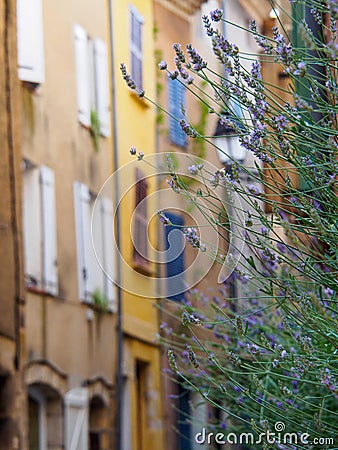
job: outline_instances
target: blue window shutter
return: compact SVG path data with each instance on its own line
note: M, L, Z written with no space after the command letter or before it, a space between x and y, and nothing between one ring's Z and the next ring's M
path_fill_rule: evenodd
M143 84L143 62L142 39L142 34L143 18L138 12L134 6L130 5L130 47L131 69L131 75L137 86L137 87L141 89Z
M179 450L192 450L191 428L191 424L190 422L192 414L190 403L190 391L180 384L178 386L178 410L179 408L178 417L178 427L179 437L178 435L179 443Z
M186 108L186 93L185 86L181 84L178 80L171 80L169 77L168 82L168 105L169 113L179 120L184 118L181 107L183 105L184 108ZM169 117L169 136L172 143L178 146L183 147L187 147L187 137L185 133L182 129L178 121L171 117Z
M172 223L174 225L165 227L165 239L164 248L166 251L166 273L165 273L167 280L167 297L172 300L179 301L183 300L185 296L183 291L185 290L184 279L185 262L184 259L184 248L185 240L181 228L184 224L184 220L181 216L171 213L164 212L165 214ZM181 290L182 292L172 295L173 293Z

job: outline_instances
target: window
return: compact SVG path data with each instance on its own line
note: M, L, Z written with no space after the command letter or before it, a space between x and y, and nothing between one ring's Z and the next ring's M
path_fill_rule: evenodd
M145 450L146 431L148 426L147 419L147 382L148 364L140 360L136 360L135 364L136 380L136 426L138 441L137 450Z
M42 290L52 295L58 295L57 255L56 222L54 172L49 168L44 166L38 167L25 160L25 168L23 176L23 217L24 239L24 253L25 273L27 286L36 289Z
M101 397L96 394L91 400L89 406L89 450L105 450L111 448L109 444L111 431L109 427L109 410L104 403Z
M29 450L51 450L54 448L63 448L64 433L63 432L63 410L62 399L58 392L56 391L47 384L34 383L28 387L28 434Z
M165 255L165 268L166 284L166 294L169 299L179 301L184 299L184 293L185 289L184 280L184 272L185 268L184 253L185 240L181 229L184 224L184 220L181 216L171 213L165 212L166 217L170 220L173 225L164 228L165 232L165 241L164 245Z
M169 114L174 117L169 117L169 133L170 141L174 144L181 147L187 147L187 137L181 126L177 120L180 120L184 118L182 107L185 109L186 107L186 93L185 86L177 80L168 79L168 106Z
M47 432L46 403L45 398L41 392L37 389L30 388L28 400L29 414L29 450L42 450L46 448L47 438Z
M75 57L77 89L78 115L78 119L80 123L87 127L91 127L92 118L92 114L96 113L100 124L100 129L101 135L108 137L110 134L109 89L108 60L107 46L105 42L99 38L89 39L87 31L79 25L77 23L74 27Z
M142 31L143 19L134 6L130 5L130 44L131 66L131 75L137 86L140 90L143 86L143 77L142 72L143 68L142 55Z
M81 300L89 303L93 302L95 296L100 295L102 300L107 303L107 307L112 311L115 307L115 290L112 280L114 276L113 222L112 213L112 203L110 199L105 197L98 198L95 208L95 213L92 220L93 209L96 197L90 194L87 185L75 182L74 187L75 218L78 272L79 296Z
M149 270L148 249L148 228L147 205L147 199L148 185L145 179L143 172L138 169L136 171L136 191L135 200L134 223L134 230L133 237L134 241L133 258L136 267L147 271Z
M44 59L43 17L42 4L42 0L17 0L17 32L18 54L18 75L20 80L38 84L44 82L45 78Z

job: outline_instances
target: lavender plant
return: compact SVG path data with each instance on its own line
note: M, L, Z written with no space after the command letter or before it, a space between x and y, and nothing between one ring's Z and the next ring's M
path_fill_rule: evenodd
M206 294L193 289L171 315L180 318L181 326L162 324L162 342L168 349L170 372L174 379L178 376L189 388L197 390L203 399L223 412L228 431L251 431L262 439L248 444L247 448L319 448L316 439L328 438L320 448L337 448L338 420L337 242L338 238L337 189L337 58L338 54L337 31L338 8L335 0L290 0L291 11L282 11L292 25L292 35L288 35L281 21L274 26L269 36L262 36L253 20L248 31L261 50L260 57L241 54L240 48L225 37L213 23L224 20L221 10L216 10L203 18L206 33L210 37L214 54L222 69L219 73L215 72L191 44L184 51L178 43L174 45L176 69L169 72L166 62L161 61L158 68L167 72L169 77L183 83L188 91L206 105L222 126L233 131L246 151L255 155L253 168L233 160L227 170L221 169L211 174L206 172L202 164L189 166L189 177L196 177L200 184L198 189L172 170L168 171L170 187L178 194L191 196L198 207L198 198L209 204L208 212L200 205L212 226L216 227L222 239L228 241L233 230L230 226L229 216L224 209L219 209L213 190L215 186L234 192L243 202L229 202L234 212L231 218L242 229L236 240L245 243L244 247L238 246L239 262L216 296L208 298ZM222 264L225 258L199 239L198 228L188 227L183 229L188 244L210 255ZM261 69L270 65L282 71L289 83L283 88L268 84ZM287 442L268 439L268 431L275 432L274 424L281 421L286 424L286 432L293 434ZM185 117L179 123L189 138L204 139L210 146L216 143L208 136L200 135ZM122 73L129 86L138 91L123 65ZM242 107L243 117L236 116L233 106L235 102ZM208 83L212 95L200 90L200 82ZM165 219L165 211L160 218L166 226L176 225ZM237 217L236 210L246 216L243 224ZM242 62L250 56L252 60L250 69ZM309 434L306 443L299 440L300 434ZM234 284L237 288L237 297L231 289ZM223 430L221 422L215 429ZM147 99L143 90L140 95Z

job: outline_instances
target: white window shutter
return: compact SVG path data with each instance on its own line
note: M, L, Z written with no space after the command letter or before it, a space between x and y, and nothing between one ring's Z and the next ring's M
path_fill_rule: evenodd
M88 449L88 435L89 431L88 420L88 392L86 388L75 388L65 394L65 450L84 450Z
M113 281L115 281L115 252L113 228L113 205L111 199L104 197L101 200L102 229L103 245L103 261L104 291L109 303L109 307L111 311L116 311L116 289Z
M17 0L17 26L18 48L18 75L20 80L36 83L41 83L45 81L44 56L43 18L42 0Z
M74 27L75 59L76 71L77 96L78 110L78 118L79 122L88 127L90 126L91 93L90 90L90 72L89 49L87 32L79 25L77 23Z
M40 169L41 195L42 225L43 249L43 256L42 260L43 264L43 287L45 291L53 295L58 295L58 289L57 256L57 242L56 219L55 194L54 173L50 168L43 166Z
M39 179L39 169L35 167L30 167L25 170L23 176L23 222L24 234L23 238L24 242L24 260L26 280L27 284L40 289L42 286L42 232L41 209L41 193Z
M96 104L96 108L100 122L100 128L102 136L108 137L110 133L109 90L108 61L108 52L106 43L100 39L95 39L93 43L94 49L94 62L95 82Z
M91 290L90 267L90 255L89 251L91 243L90 224L90 194L87 186L78 182L74 182L74 198L75 220L77 252L78 274L79 297L82 301L91 301L92 299L90 294Z

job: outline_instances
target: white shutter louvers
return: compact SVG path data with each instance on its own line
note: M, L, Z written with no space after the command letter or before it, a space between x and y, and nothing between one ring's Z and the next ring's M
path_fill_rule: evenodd
M42 225L43 253L42 257L43 271L43 287L45 291L53 295L58 295L58 289L57 256L57 241L56 218L55 196L54 177L54 173L49 167L42 166L40 169L41 197Z
M88 128L90 125L91 94L90 87L90 65L89 61L88 38L86 30L77 24L74 27L75 62L76 66L76 80L77 92L78 114L78 121Z
M109 89L108 64L108 52L106 43L102 40L98 38L94 40L94 62L95 80L96 108L100 124L100 130L102 135L106 137L110 136L110 132Z
M17 30L18 52L18 75L20 80L38 84L45 82L44 53L43 20L42 0L17 0Z
M88 432L89 428L88 423L88 392L86 388L75 388L65 394L65 450L81 450L88 449Z

